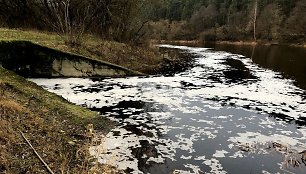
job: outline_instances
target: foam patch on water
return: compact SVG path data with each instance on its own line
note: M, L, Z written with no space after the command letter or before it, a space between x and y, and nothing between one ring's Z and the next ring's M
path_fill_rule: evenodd
M226 174L227 172L223 170L223 168L219 161L217 159L213 158L211 159L203 161L205 162L203 163L211 168L211 171L208 173L217 174Z
M218 158L224 158L226 154L230 153L224 150L217 150L215 154L213 154L213 157Z
M111 165L115 167L119 170L126 170L127 168L131 169L136 173L141 173L138 168L138 160L134 158L130 158L133 156L130 148L133 147L139 147L140 145L139 141L141 140L141 137L137 137L136 135L131 135L127 137L118 137L113 135L113 132L111 132L103 138L101 145L90 147L90 154L94 155L98 160L100 163L105 164ZM118 131L121 134L125 134L130 133L123 129L116 129L112 131ZM112 151L114 153L107 153L108 151Z

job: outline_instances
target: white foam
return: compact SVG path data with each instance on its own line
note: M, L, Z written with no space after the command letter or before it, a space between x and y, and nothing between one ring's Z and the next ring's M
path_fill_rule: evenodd
M213 112L218 112L225 108L221 104L222 100L234 103L236 107L248 106L252 109L260 109L264 112L285 114L295 119L306 117L305 113L306 103L298 93L304 91L293 85L293 80L281 78L280 74L260 67L252 63L251 59L245 58L240 60L241 56L223 52L218 52L205 48L197 48L182 46L162 45L161 47L180 49L197 55L195 67L171 77L164 76L143 78L134 77L124 78L106 79L99 81L94 81L90 79L71 78L65 79L29 79L32 81L76 104L99 108L112 106L116 106L120 101L139 101L158 104L161 108L149 109L148 113L145 109L129 108L124 108L123 113L131 116L126 119L115 118L110 116L121 116L114 110L104 114L119 123L118 127L108 134L101 145L90 147L90 153L99 159L100 163L109 164L121 170L132 169L137 173L142 173L139 168L138 161L134 156L131 149L140 147L140 140L146 141L156 149L158 157L148 157L145 153L141 158L148 158L147 163L163 163L167 160L178 162L179 158L187 162L183 165L190 170L176 170L181 173L200 173L201 167L190 162L194 161L201 161L212 169L209 173L226 173L218 159L223 158L240 158L247 157L247 154L235 149L237 142L253 144L264 144L272 141L286 143L290 146L303 149L306 138L306 129L302 128L294 132L286 129L288 124L265 117L251 116L237 118L237 115L229 114L220 112L220 115L209 115ZM238 59L243 62L258 79L248 84L238 83L224 83L228 80L222 75L229 67L223 63L227 58ZM195 144L201 142L207 142L217 141L218 137L223 135L228 144L224 144L221 150L216 146L211 155L198 156ZM133 125L143 132L152 133L151 137L136 135L123 128L127 125ZM191 83L194 87L185 89L181 82ZM220 80L220 82L209 79L211 75L216 75ZM93 88L99 92L80 91ZM119 136L114 136L113 131L119 132ZM137 111L144 112L137 115L132 114ZM251 128L255 128L259 131L254 133ZM186 155L177 155L178 151ZM209 100L217 98L217 102ZM252 125L248 127L252 122L258 125ZM54 88L57 83L57 89ZM260 132L265 130L268 132Z
M213 157L218 158L224 158L226 154L230 153L224 150L217 150L215 154L213 154Z

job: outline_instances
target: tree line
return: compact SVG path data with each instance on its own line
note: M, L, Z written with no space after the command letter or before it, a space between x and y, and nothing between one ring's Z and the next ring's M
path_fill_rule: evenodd
M126 41L136 41L143 36L143 29L146 22L144 15L143 6L154 0L0 0L0 24L2 27L17 28L34 28L40 30L54 31L60 33L67 38L71 45L75 45L79 44L81 37L86 33L93 33L101 37L123 42Z
M162 33L166 29L168 34L164 34L159 38L166 39L195 39L199 38L206 40L260 40L294 42L305 42L306 28L306 0L164 0L162 4L156 4L150 7L148 11L150 20L155 22L151 23L156 28L165 26L169 27L155 31ZM157 25L160 23L165 23L162 25Z
M140 42L146 38L157 39L200 39L212 41L217 40L260 40L294 42L305 42L306 28L306 0L0 0L0 24L2 27L19 28L27 28L57 32L66 38L67 42L72 46L79 45L84 34L91 33L103 38L110 39L122 42L131 42L135 43Z

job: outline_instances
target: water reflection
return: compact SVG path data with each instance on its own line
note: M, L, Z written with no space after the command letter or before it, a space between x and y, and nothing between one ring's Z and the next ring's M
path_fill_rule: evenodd
M207 46L216 49L214 50L226 51L237 54L240 54L252 59L253 62L264 68L268 68L278 72L281 72L284 77L294 79L296 85L306 90L306 50L305 48L276 45L269 46L261 45L252 46L244 45L215 44L213 45L211 44Z
M99 108L94 107L89 109L94 111L98 111L102 114L110 112L115 113L116 113L116 117L119 118L124 119L129 117L132 115L138 115L142 113L151 112L157 111L162 112L162 110L160 110L153 106L154 103L139 101L128 101L122 100L124 101L120 101L117 105L111 106L106 106ZM132 110L129 108L133 108Z
M161 47L159 50L163 56L164 62L160 71L159 74L162 74L166 76L172 76L178 73L180 73L186 71L191 68L195 66L195 59L196 55L188 53L178 49L172 49L164 47Z
M243 81L246 82L251 82L250 79L257 79L257 77L253 75L250 71L240 60L234 59L228 58L230 59L225 59L227 60L223 63L225 64L231 67L227 70L223 72L226 78L231 80L227 83L235 83Z

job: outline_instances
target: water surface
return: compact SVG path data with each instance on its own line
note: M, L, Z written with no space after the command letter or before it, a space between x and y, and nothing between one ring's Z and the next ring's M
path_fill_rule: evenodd
M256 64L261 67L271 69L275 71L279 72L285 77L294 80L294 84L306 90L306 48L300 47L294 47L283 45L274 45L270 46L262 45L257 45L253 46L247 45L238 45L220 44L206 45L218 51L226 51L237 54L240 54L250 58Z
M136 77L109 79L30 79L48 90L56 93L73 102L87 107L119 123L117 127L108 134L101 137L103 142L90 148L91 154L97 157L100 162L114 166L124 173L284 173L305 173L306 169L305 161L299 153L306 149L306 111L305 90L295 85L295 80L287 78L282 73L268 69L253 62L251 58L236 54L204 48L163 45L165 47L193 55L195 64L187 67L182 71L169 76Z

